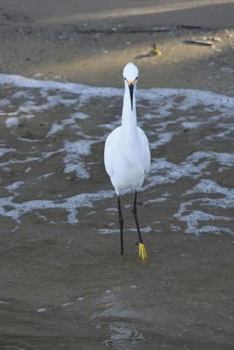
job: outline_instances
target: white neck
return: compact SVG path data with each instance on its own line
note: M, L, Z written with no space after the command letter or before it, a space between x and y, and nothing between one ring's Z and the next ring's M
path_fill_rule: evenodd
M137 87L134 87L133 94L133 105L131 110L131 104L130 93L129 88L127 83L125 83L125 90L123 102L122 119L122 127L123 125L125 131L127 132L129 131L132 133L137 127L136 105L135 98L135 88Z

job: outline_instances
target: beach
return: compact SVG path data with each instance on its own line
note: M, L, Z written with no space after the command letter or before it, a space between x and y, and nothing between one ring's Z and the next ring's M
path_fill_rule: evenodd
M233 177L234 49L234 1L106 1L34 1L0 0L0 250L0 350L112 349L231 350L234 343L233 284L234 242L233 208L234 204ZM123 197L125 255L120 257L117 199L103 165L103 150L106 137L121 121L123 89L122 69L129 60L139 66L140 74L136 93L138 121L149 137L152 160L151 171L139 195L138 206L140 225L149 256L147 263L140 262L137 255L137 234L131 210L134 195L128 194Z

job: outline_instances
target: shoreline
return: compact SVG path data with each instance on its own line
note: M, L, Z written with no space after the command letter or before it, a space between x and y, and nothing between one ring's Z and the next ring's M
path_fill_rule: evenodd
M68 19L66 23L46 23L30 14L30 8L20 10L26 13L14 11L8 6L0 8L1 25L0 30L0 37L2 48L0 54L0 72L10 74L18 74L29 77L39 76L44 79L51 79L81 83L96 86L107 86L118 87L122 86L121 74L122 68L127 62L132 61L139 67L141 74L140 88L158 87L175 88L188 88L208 90L234 97L234 88L233 84L234 70L233 56L234 52L234 30L225 19L229 12L221 1L221 12L223 16L222 25L217 29L209 30L213 27L212 16L207 17L206 28L198 26L204 25L204 21L198 22L196 15L191 22L191 18L194 8L188 9L184 19L178 15L172 24L168 18L168 23L162 24L158 13L152 13L144 24L139 13L131 18L129 25L125 16L110 17L105 21L94 21L93 19L81 20L82 11L76 23L70 23ZM212 40L212 46L185 43L192 38L205 41ZM154 43L161 52L161 55L151 56ZM198 7L195 12L200 10L201 17L205 16L203 7ZM45 13L47 5L43 2L41 11ZM215 13L216 7L212 5L209 13ZM174 12L169 10L170 17ZM52 4L54 0L50 0L48 4ZM101 1L100 8L105 3ZM88 1L87 7L92 3ZM234 6L232 1L229 6ZM79 0L77 6L81 5ZM71 0L67 6L71 5Z

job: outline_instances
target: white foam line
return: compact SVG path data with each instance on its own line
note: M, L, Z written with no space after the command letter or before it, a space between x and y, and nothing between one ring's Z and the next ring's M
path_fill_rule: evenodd
M215 232L217 233L222 232L232 234L234 234L229 228L225 227L206 225L201 226L200 223L207 221L216 221L233 222L232 217L226 216L220 216L211 214L203 211L203 209L208 211L212 208L219 210L232 209L234 208L234 189L223 187L219 185L214 181L209 179L203 179L196 185L190 190L185 193L186 196L193 194L203 194L212 195L211 197L201 198L196 198L181 204L178 211L174 216L177 219L187 224L186 232L189 233L195 234L211 232ZM214 198L215 193L219 198ZM220 198L220 195L223 195L223 198Z
M232 167L234 164L234 155L227 153L221 153L209 151L208 152L203 151L199 152L195 152L191 155L187 157L184 161L178 164L173 163L168 161L164 158L153 159L151 166L151 171L144 189L150 188L156 185L168 183L174 183L181 178L189 176L193 179L195 179L201 176L203 171L205 170L210 163L211 160L215 160L221 166L228 167ZM223 168L219 167L219 171Z
M202 122L183 122L182 124L183 128L190 129L196 129L204 125L206 123Z
M60 201L46 200L33 200L21 203L14 202L14 197L10 196L11 197L0 198L0 215L11 218L19 223L21 216L30 212L39 210L54 209L66 209L68 217L68 223L73 224L78 223L77 210L82 207L92 207L93 203L97 201L114 197L114 191L100 191L96 193L84 193L80 194L67 198L61 199ZM7 207L7 209L4 208Z
M17 137L18 140L24 142L31 143L40 142L40 140L36 139L29 139L21 137Z
M22 164L30 162L39 161L42 159L38 157L29 157L23 160L12 160L12 159L8 161L1 163L0 162L0 167L4 167L8 166L12 164Z
M150 176L148 178L148 183L144 186L144 190L150 188L158 184L174 183L181 178L189 176L194 179L200 176L202 171L206 168L209 163L208 161L204 161L196 165L193 163L193 159L189 159L189 156L185 161L179 164L176 164L168 161L164 158L158 158L153 160L152 163Z
M24 159L20 160L15 159L11 159L5 162L0 163L0 168L3 167L8 167L9 165L16 164L24 164L26 163L38 161L41 162L46 159L50 158L52 156L61 153L65 152L64 151L64 149L57 149L59 150L48 152L43 152L41 153L41 157L28 157Z
M228 153L222 153L210 151L206 152L207 151L199 151L194 153L186 159L190 160L188 161L198 162L205 159L214 160L221 164L222 165L228 167L232 167L234 164L234 154Z
M64 158L65 168L64 172L66 174L70 173L75 172L77 177L79 177L85 179L89 178L89 174L87 168L86 170L85 163L81 161L81 156L85 156L89 155L91 151L91 146L97 141L89 140L78 140L80 141L76 141L72 142L70 141L65 141L64 143L64 147L66 154Z
M185 195L196 193L216 194L221 194L228 197L229 198L234 200L234 189L230 188L223 187L218 184L214 181L209 179L203 179L196 185L191 190L187 191Z
M73 129L80 129L80 128L77 123L78 120L82 120L90 118L91 117L86 114L81 112L77 112L69 116L68 117L67 119L63 120L59 123L53 123L46 137L50 137L62 132L66 127L69 127Z
M18 181L16 182L15 182L7 186L6 185L6 189L7 189L12 192L13 192L23 185L24 183L24 181Z
M6 154L10 152L12 152L16 150L13 148L0 148L0 157L2 157Z
M80 94L88 96L98 95L107 97L116 96L122 94L122 90L115 88L103 88L93 87L86 85L75 83L70 83L66 82L66 83L49 80L40 80L27 78L19 75L0 74L0 85L4 85L9 84L17 87L30 88L37 88L47 90L47 91L52 90L59 90L76 94Z
M19 122L19 119L16 117L10 117L6 119L5 123L8 129L9 128L18 126Z
M17 87L42 89L47 91L52 90L59 90L81 95L87 98L94 96L102 96L104 97L123 96L123 89L108 87L94 87L82 84L75 83L61 82L49 80L42 80L32 79L17 75L0 74L0 85L4 85L9 84ZM187 99L180 104L180 109L186 110L200 103L205 106L216 105L218 104L225 108L234 106L234 98L204 90L201 91L192 89L182 89L152 88L150 89L140 89L137 93L140 98L145 98L153 101L157 100L159 101L166 97L174 97L179 94L180 94Z
M119 234L119 229L117 228L102 228L104 229L100 229L97 231L101 234L105 235L112 234L117 234L115 233ZM141 227L141 232L146 233L150 233L154 231L157 231L153 229L149 226L145 227ZM133 232L137 232L137 229L133 228L130 228L129 231Z
M184 213L188 211L187 206L191 204L191 200L190 202L186 202L181 204L179 210L174 216L177 219L183 222L186 222L187 226L185 230L186 233L198 235L203 233L212 232L220 233L221 232L232 234L234 233L229 228L225 227L216 226L212 226L212 230L210 225L206 225L206 224L201 227L199 227L201 222L214 221L226 221L230 222L232 220L231 219L227 217L210 214L200 210L194 210L188 214Z
M46 137L49 137L59 133L63 131L64 130L64 126L63 124L53 123Z
M156 149L168 143L172 140L173 136L174 133L172 132L165 132L157 134L157 136L159 139L157 141L153 142L150 143L150 148L152 149Z
M117 228L113 229L107 228L103 228L105 229L100 229L97 231L101 234L106 235L113 234L117 234L119 233L119 229Z

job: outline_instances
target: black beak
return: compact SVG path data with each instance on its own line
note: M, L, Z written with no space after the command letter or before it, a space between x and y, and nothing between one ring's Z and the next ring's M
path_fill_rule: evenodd
M129 84L130 97L131 103L131 110L133 110L133 96L134 84Z

